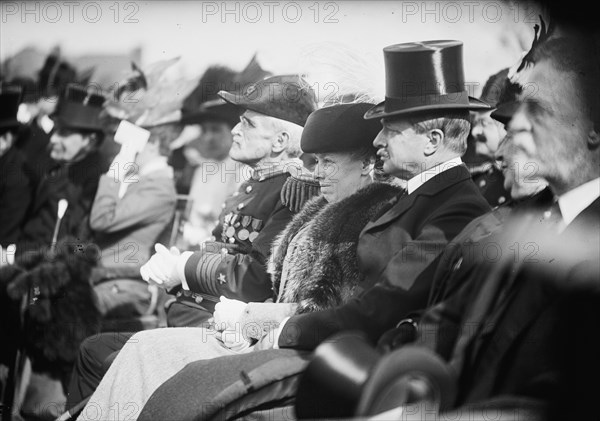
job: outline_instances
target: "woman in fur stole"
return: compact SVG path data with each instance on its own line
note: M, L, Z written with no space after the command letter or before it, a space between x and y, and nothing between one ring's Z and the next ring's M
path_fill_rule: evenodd
M216 329L194 328L170 328L145 331L135 334L117 356L84 410L104 415L122 403L127 402L127 416L132 419L137 417L146 401L160 385L190 362L251 351L253 341L263 335L263 329L273 328L286 317L298 312L307 312L336 306L348 300L369 285L363 285L357 262L356 252L359 235L365 225L383 209L388 201L401 192L399 188L387 183L373 183L372 177L375 159L375 150L372 143L380 129L378 122L364 120L363 116L372 104L357 103L332 106L315 111L309 118L302 134L301 145L304 152L316 154L318 161L314 176L320 184L322 195L309 202L280 235L273 246L269 266L272 277L276 302L248 304L224 298L217 305L214 318Z

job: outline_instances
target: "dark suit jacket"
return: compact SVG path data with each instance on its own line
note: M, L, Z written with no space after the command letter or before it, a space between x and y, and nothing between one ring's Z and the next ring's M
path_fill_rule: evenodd
M462 322L465 316L465 310L486 281L490 266L500 261L503 252L514 253L514 250L499 250L499 236L506 221L512 217L530 212L541 213L551 205L554 197L551 189L547 188L534 196L516 203L512 202L474 220L456 237L450 243L442 255L436 271L427 308L420 314L411 316L414 320L418 320L419 330L416 338L420 343L433 349L445 358L449 359L459 334ZM394 338L397 343L387 349L395 348L415 339L415 332L410 332L412 340L402 342Z
M0 159L0 245L6 247L11 244L16 244L20 234L21 225L26 215L32 196L32 184L30 178L30 174L26 171L24 158L19 150L11 147Z
M572 299L572 292L581 280L582 273L591 273L580 269L591 263L597 273L598 257L600 250L600 198L590 205L553 241L544 243L530 237L523 239L536 245L536 254L528 256L536 259L528 263L525 256L486 272L478 293L475 298L466 296L456 306L470 309L462 323L462 332L450 359L450 364L459 374L459 392L457 405L485 400L498 395L514 395L542 399L548 403L561 398L557 392L560 383L561 369L567 360L569 365L577 363L574 356L579 347L588 347L585 343L569 343L572 332L587 322L599 320L598 308L585 320L579 320L574 324L565 323L565 309ZM578 382L574 382L571 387L578 387ZM513 238L517 243L522 238Z
M490 210L489 206L473 183L465 166L458 166L437 175L410 194L393 200L388 208L378 219L366 225L359 240L358 250L359 268L365 276L368 285L374 285L358 298L343 306L329 310L295 316L288 320L279 339L279 347L311 350L328 337L342 330L353 329L363 331L374 342L387 330L391 328L410 312L423 308L426 304L438 257L450 240L454 237L472 220Z
M49 245L52 239L53 232L57 217L58 201L64 198L68 200L68 207L61 223L58 239L64 239L67 235L83 241L90 239L92 231L89 227L88 218L97 189L100 175L108 170L108 165L100 159L98 152L92 152L79 162L57 165L48 172L41 181L34 196L27 218L25 219L20 240L20 246L16 248L18 253L30 250L36 250L40 247Z

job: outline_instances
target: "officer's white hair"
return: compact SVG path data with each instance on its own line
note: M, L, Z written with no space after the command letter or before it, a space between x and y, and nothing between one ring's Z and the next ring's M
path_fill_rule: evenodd
M300 146L301 137L303 129L303 127L294 123L284 120L276 118L271 118L272 124L273 129L278 132L284 132L288 133L289 137L289 142L286 151L288 157L293 158L299 157L302 153Z

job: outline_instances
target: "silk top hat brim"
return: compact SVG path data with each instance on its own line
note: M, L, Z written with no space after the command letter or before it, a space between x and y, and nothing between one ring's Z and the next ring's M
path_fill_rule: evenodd
M478 111L491 110L490 106L484 102L468 95L464 83L462 52L462 42L449 40L439 40L398 44L386 47L384 53L386 76L386 99L366 112L364 118L369 119L380 118L392 116L400 116L433 111L458 111L463 110Z

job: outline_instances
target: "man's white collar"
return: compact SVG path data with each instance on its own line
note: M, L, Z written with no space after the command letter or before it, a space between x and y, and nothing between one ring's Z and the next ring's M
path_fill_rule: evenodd
M424 171L408 180L407 183L407 193L410 194L432 178L441 173L455 167L463 164L463 163L460 157L456 157L439 164L429 169Z
M600 196L600 177L589 181L565 193L558 198L558 204L564 221L566 225L569 225L577 216Z

